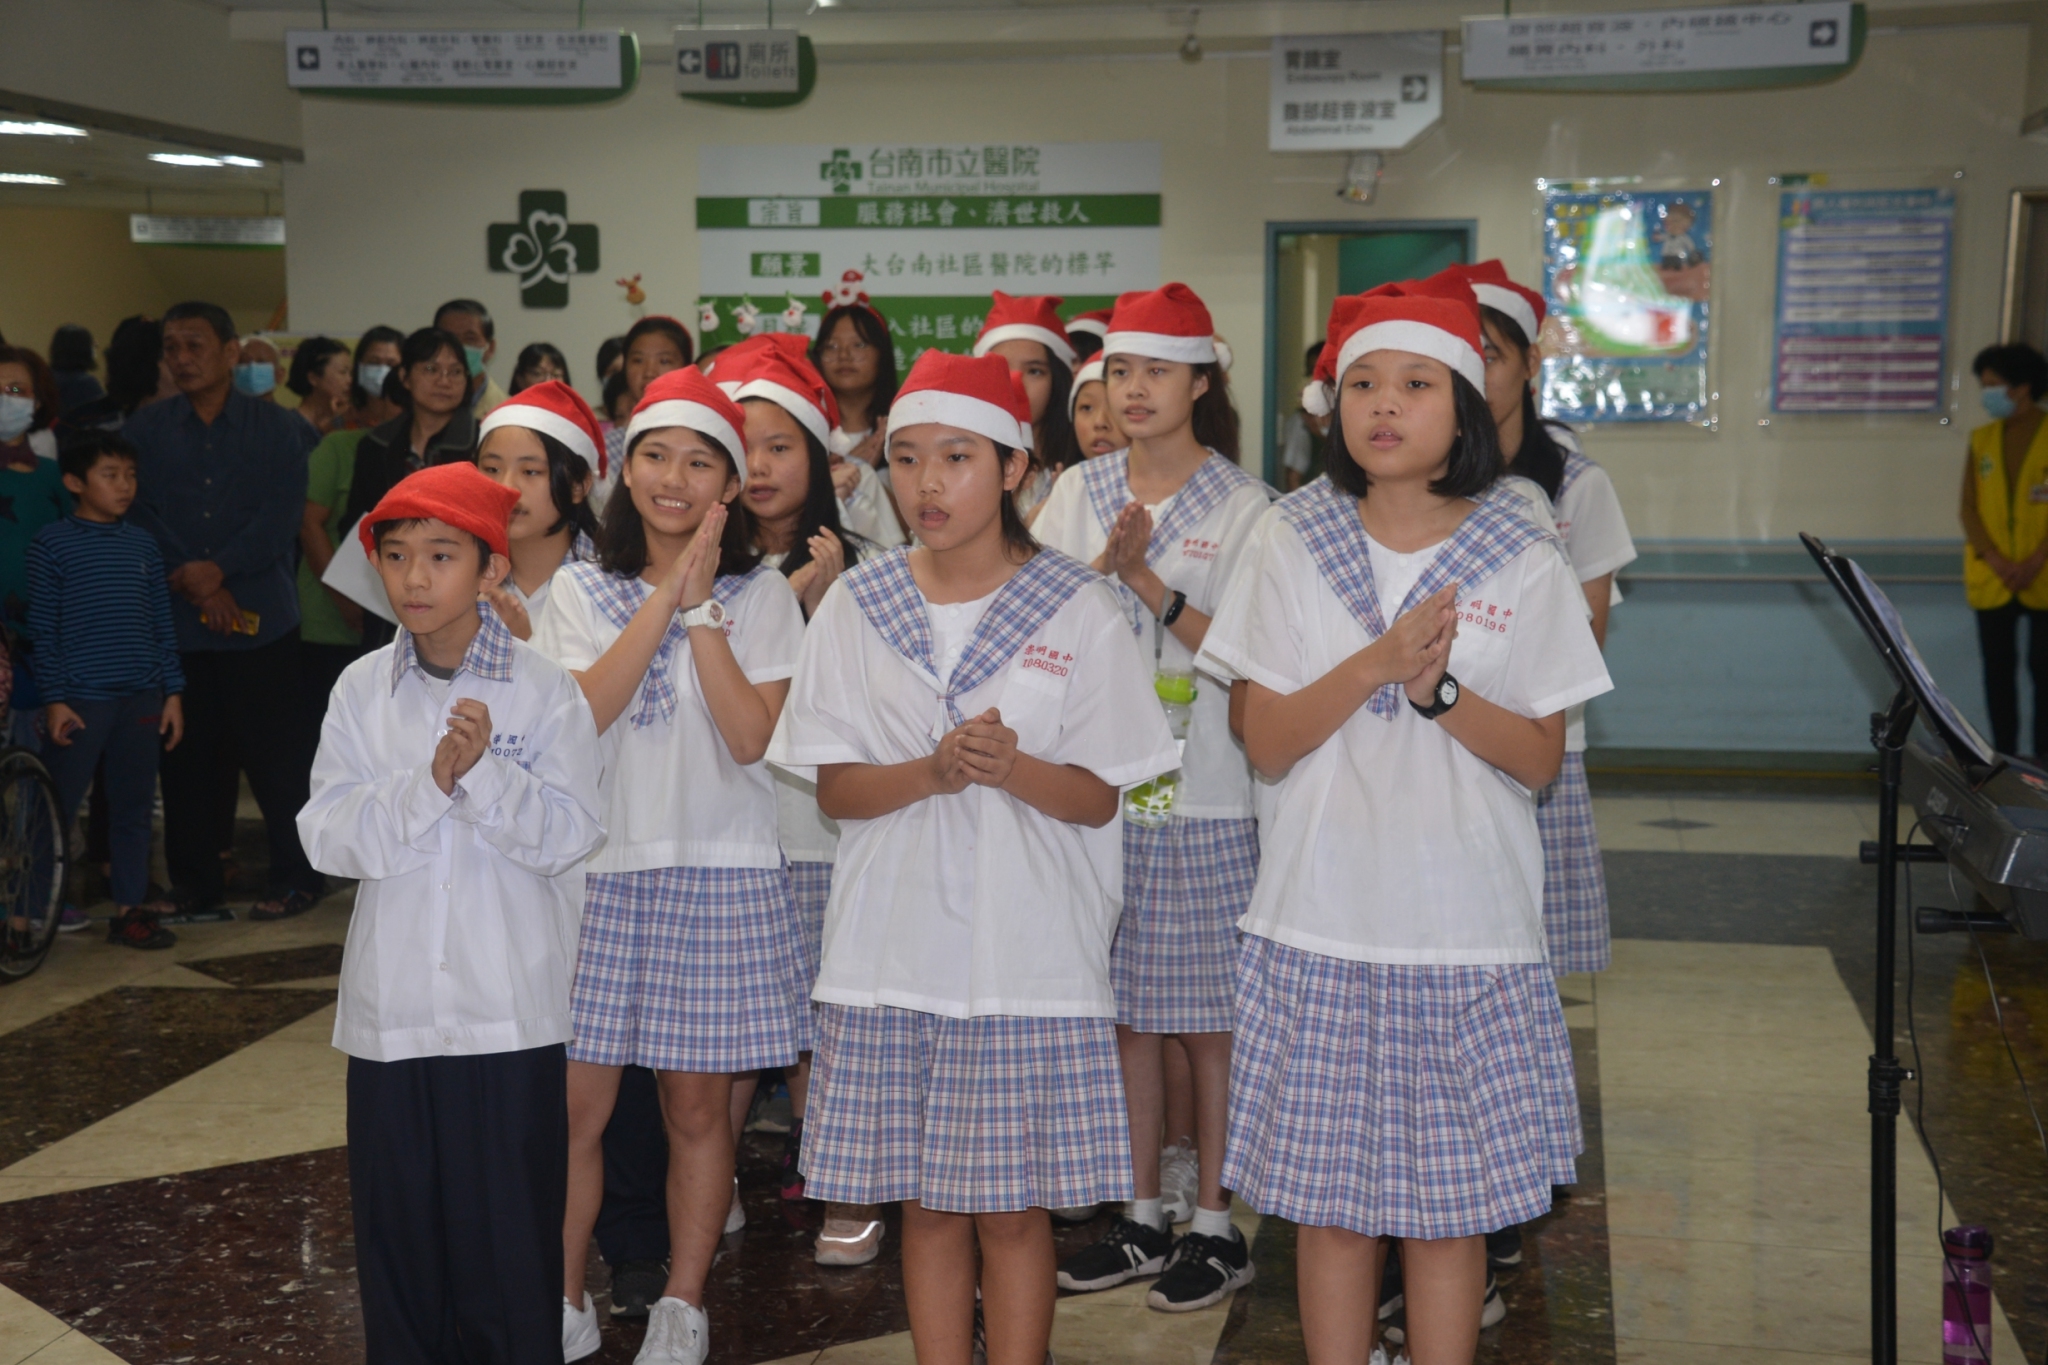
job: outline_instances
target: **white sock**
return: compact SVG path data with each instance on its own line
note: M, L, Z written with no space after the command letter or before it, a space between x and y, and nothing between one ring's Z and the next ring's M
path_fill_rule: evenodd
M1198 1206L1194 1209L1190 1230L1191 1234L1228 1238L1232 1228L1229 1210L1213 1210Z
M1163 1210L1161 1197L1154 1197L1150 1199L1138 1199L1130 1201L1126 1204L1126 1216L1134 1221L1157 1230L1165 1230L1168 1225Z

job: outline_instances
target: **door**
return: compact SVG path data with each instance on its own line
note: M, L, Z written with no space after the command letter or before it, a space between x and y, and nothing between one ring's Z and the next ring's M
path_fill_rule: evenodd
M1359 293L1383 283L1425 277L1449 265L1471 261L1476 241L1476 222L1462 221L1267 223L1267 324L1266 389L1271 396L1264 438L1264 477L1285 490L1288 476L1279 463L1287 422L1298 411L1300 390L1309 375L1304 351L1323 338L1332 301L1340 295Z

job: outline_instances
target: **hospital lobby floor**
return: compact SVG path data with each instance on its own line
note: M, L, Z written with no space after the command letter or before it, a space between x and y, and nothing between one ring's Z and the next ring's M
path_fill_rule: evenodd
M1617 938L1612 971L1561 982L1578 1065L1588 1144L1571 1197L1527 1230L1525 1263L1500 1277L1509 1316L1482 1336L1481 1361L1691 1364L1729 1358L1774 1365L1869 1357L1866 1066L1871 1044L1873 873L1854 859L1858 840L1876 836L1873 801L1634 790L1596 798ZM344 891L296 922L187 927L170 953L137 954L89 932L61 940L42 972L0 995L0 1365L230 1361L351 1362L362 1359L344 1154L343 1058L327 1044L349 899ZM1906 1038L1904 937L1898 990L1908 1112L1920 1103L1947 1188L1940 1206L1928 1151L1902 1122L1899 1167L1900 1359L1940 1360L1938 1228L1961 1221L1989 1223L1997 1237L1994 1359L2048 1365L2048 1161L2012 1068L2048 1079L2048 944L1946 936L1914 940L1913 1010L1920 1060ZM741 1159L749 1227L729 1240L711 1277L712 1359L722 1365L909 1365L894 1228L881 1259L857 1270L821 1270L809 1258L819 1207L777 1198L772 1161L781 1139L753 1137ZM1052 1345L1061 1365L1301 1362L1292 1226L1238 1209L1260 1273L1255 1284L1211 1310L1173 1317L1146 1309L1143 1285L1060 1301ZM1943 868L1923 867L1910 904L1950 904ZM602 1362L630 1362L639 1331L607 1326ZM1063 1248L1085 1244L1107 1223L1062 1231Z

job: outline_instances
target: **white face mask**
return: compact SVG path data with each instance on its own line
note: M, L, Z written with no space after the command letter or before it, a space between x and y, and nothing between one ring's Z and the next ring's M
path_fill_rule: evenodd
M0 396L0 442L14 443L33 425L36 404L32 398L19 395L5 394Z
M393 367L389 365L364 363L356 366L357 382L372 399L381 398L385 382Z

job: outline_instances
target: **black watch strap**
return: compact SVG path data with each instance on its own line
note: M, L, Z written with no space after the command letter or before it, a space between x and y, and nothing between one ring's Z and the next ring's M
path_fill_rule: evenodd
M1187 603L1187 595L1183 592L1175 590L1166 608L1161 614L1159 620L1162 626L1171 627L1181 615Z
M1434 690L1430 705L1424 706L1409 698L1411 705L1422 718L1433 720L1452 709L1460 696L1460 686L1452 675L1446 672L1440 678Z

